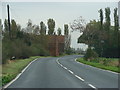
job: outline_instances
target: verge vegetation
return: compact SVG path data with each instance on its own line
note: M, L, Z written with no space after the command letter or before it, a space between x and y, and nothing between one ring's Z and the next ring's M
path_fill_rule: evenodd
M114 58L100 58L94 59L90 61L83 60L85 59L83 58L78 58L77 61L82 63L85 64L93 66L99 68L112 71L117 72L119 72L120 74L119 60L120 59Z
M25 59L11 60L13 61L9 60L8 63L4 64L2 67L2 72L3 70L2 77L2 85L5 85L6 84L15 78L27 65L32 61L37 58L41 58L43 56L35 56Z

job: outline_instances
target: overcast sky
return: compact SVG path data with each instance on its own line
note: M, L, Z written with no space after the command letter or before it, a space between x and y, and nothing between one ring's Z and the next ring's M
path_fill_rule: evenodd
M85 22L89 22L89 20L93 20L94 19L99 20L99 15L98 11L101 7L103 10L107 7L110 7L111 11L111 18L112 18L111 22L113 25L113 11L115 7L118 7L118 3L116 2L6 2L2 2L2 19L5 20L3 19L7 18L6 9L6 5L9 4L10 6L10 10L11 18L16 20L16 22L20 24L22 27L26 27L26 22L27 24L28 19L31 19L33 23L34 24L39 25L40 21L43 21L47 26L47 21L49 18L53 18L55 20L56 24L56 30L59 26L62 30L62 34L63 32L63 28L64 24L68 24L72 22L75 18L76 19L81 16L87 21ZM77 44L77 39L80 35L80 33L78 32L73 32L71 38L72 36L72 39L71 46L75 48L85 48L86 46L82 44Z

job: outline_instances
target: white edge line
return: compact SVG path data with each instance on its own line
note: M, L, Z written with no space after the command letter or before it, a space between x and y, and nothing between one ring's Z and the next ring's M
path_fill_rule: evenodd
M36 59L30 62L21 72L21 73L18 74L15 78L16 79L14 79L7 84L8 85L3 86L3 88L7 88L9 86L19 78L25 71L32 63L38 59L37 57Z
M120 74L115 72L114 72L107 70L106 70L99 68L89 65L85 64L82 63L77 61L77 57L75 60L75 61L80 64L81 64L94 68L104 71L110 72L116 74Z
M88 84L89 86L95 89L97 88L91 84Z

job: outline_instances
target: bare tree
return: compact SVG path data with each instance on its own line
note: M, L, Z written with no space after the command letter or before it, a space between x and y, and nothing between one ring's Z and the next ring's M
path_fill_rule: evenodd
M72 30L73 31L80 31L81 34L84 30L86 26L85 18L84 20L81 15L78 19L75 19L71 24L70 22L70 27Z

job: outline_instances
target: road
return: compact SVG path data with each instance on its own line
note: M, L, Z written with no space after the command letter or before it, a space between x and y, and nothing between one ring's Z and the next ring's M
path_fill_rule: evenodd
M38 59L30 65L20 77L10 85L9 84L8 88L95 88L93 89L100 88L118 88L118 74L117 74L110 72L106 71L91 67L87 65L82 64L75 61L76 57L77 58L82 56L76 55L68 55L70 56L58 57L54 57L42 58Z

